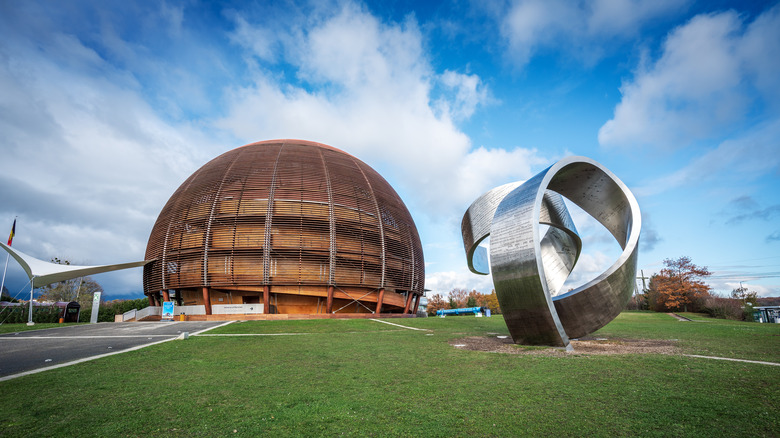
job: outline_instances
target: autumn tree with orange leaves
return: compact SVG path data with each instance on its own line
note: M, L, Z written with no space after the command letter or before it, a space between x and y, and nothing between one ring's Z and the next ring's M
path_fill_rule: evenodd
M657 311L699 311L704 299L710 296L710 287L703 281L712 273L705 267L701 267L692 263L690 257L684 256L677 259L664 259L665 268L651 277L648 291L646 295L650 308Z
M489 308L492 314L500 314L501 312L495 290L492 290L490 294L480 294L477 301L479 306Z
M494 290L489 294L483 294L475 290L468 292L464 289L456 288L449 292L446 298L439 294L435 294L429 298L427 308L428 315L435 315L437 310L444 309L470 307L485 307L490 309L492 314L501 314L496 295Z
M441 294L435 294L429 298L427 306L427 311L429 315L435 315L438 310L445 309L449 309L449 302L443 298Z
M458 289L456 288L449 292L448 296L450 305L452 309L458 308L462 308L467 307L468 296L468 292L464 289Z

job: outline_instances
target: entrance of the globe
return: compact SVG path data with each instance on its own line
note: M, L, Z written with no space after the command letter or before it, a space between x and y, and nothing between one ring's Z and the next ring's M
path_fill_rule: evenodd
M242 298L243 304L257 304L261 303L259 294L255 296L253 295L243 295Z

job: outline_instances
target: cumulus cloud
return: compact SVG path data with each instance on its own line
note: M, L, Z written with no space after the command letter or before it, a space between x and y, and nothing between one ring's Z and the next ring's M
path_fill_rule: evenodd
M647 2L638 0L607 0L585 1L549 0L515 0L510 3L507 9L494 9L499 21L502 36L506 39L510 58L519 66L524 66L538 52L548 48L564 49L572 55L588 63L592 63L603 55L604 40L617 38L621 39L633 36L647 23L655 19L673 14L684 10L689 1L685 0L671 0Z
M439 103L441 107L440 109L443 113L452 115L457 120L467 119L472 116L478 107L492 101L488 90L477 75L471 74L463 74L447 70L440 77L442 85L455 92L454 99L442 99Z
M343 149L374 165L402 191L412 194L409 200L444 218L461 214L460 209L501 178L526 179L530 173L530 167L542 161L534 150L473 148L470 139L456 126L456 121L469 117L480 106L490 102L490 92L477 75L447 71L437 74L432 68L423 47L423 38L415 20L411 17L399 23L384 23L359 6L345 2L336 12L316 22L308 21L305 28L292 25L288 34L275 34L290 72L299 82L288 82L260 63L250 86L233 88L229 93L227 114L217 124L247 142L259 139L301 137L327 143ZM251 33L253 27L262 27L237 18L237 34ZM246 50L256 52L257 48L236 37ZM441 92L434 98L434 89Z
M187 124L173 125L157 114L144 98L133 75L114 66L96 50L74 35L58 31L55 25L48 29L27 28L24 21L11 23L8 19L0 21L0 89L0 129L4 134L2 142L4 172L0 194L0 211L5 218L19 215L14 247L44 260L56 257L87 264L109 263L142 259L149 231L161 207L179 183L210 155L203 136ZM139 290L140 271L112 275L117 279L110 293L125 293Z
M777 153L777 139L780 135L780 120L776 120L770 123L756 126L749 132L723 141L715 148L702 154L680 169L667 175L662 175L636 189L636 193L640 196L647 196L657 194L686 185L696 185L713 181L739 183L754 180L762 175L780 170L780 157Z
M697 140L714 138L737 130L750 117L767 120L777 120L777 100L780 78L777 58L770 55L780 53L780 6L775 6L744 27L743 17L732 11L698 16L671 32L664 44L660 58L654 62L646 62L636 71L633 79L621 87L622 99L615 109L614 117L603 125L599 131L599 142L605 146L655 145L670 148L684 147Z
M771 285L773 284L766 285L754 284L744 281L740 285L740 281L726 281L716 279L712 280L708 280L708 284L713 288L713 292L717 295L728 297L732 291L741 287L745 288L750 292L756 292L758 297L765 297L776 296L779 285Z
M428 298L438 293L445 297L451 290L458 288L458 289L475 290L484 294L489 294L493 289L492 275L480 275L474 274L465 267L456 271L443 271L433 272L426 275L426 283L425 287L431 291L427 293Z
M489 89L480 77L456 66L438 72L430 65L422 34L414 18L388 23L380 21L360 5L346 1L309 11L295 10L290 17L258 22L257 16L225 10L223 17L233 24L232 32L220 35L233 46L225 53L208 38L224 30L216 27L209 37L192 29L185 6L146 8L125 4L102 14L88 8L54 12L33 3L20 7L4 7L0 19L0 113L4 173L0 182L0 215L10 221L19 213L15 246L45 260L55 256L79 263L107 263L141 259L154 219L174 189L199 166L225 150L248 142L276 138L301 138L328 143L357 155L387 177L411 206L425 206L424 210L448 223L479 194L497 184L529 177L532 167L544 161L534 149L475 148L456 124L492 101ZM109 293L137 292L140 288L140 271L111 274Z
M617 257L600 251L586 252L584 248L583 251L570 275L561 290L562 293L581 286L597 277L613 264L617 261Z

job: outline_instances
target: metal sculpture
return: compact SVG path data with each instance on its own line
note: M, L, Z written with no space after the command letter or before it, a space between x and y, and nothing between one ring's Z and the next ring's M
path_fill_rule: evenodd
M490 235L490 267L499 304L514 343L559 346L571 349L569 339L582 337L604 326L618 315L630 298L634 288L641 218L637 201L622 181L599 163L584 157L570 157L561 160L524 183L511 183L492 189L475 200L466 212L462 221L462 233L469 269L474 273L488 275L487 250L479 244ZM563 200L562 195L600 222L611 233L623 250L616 262L594 279L571 291L563 291L562 287L575 265L581 252L582 242ZM548 227L542 237L540 224Z

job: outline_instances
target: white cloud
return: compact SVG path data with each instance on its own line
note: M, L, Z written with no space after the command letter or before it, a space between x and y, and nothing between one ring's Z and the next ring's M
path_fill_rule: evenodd
M645 22L686 9L691 2L687 0L666 0L656 1L628 0L593 0L588 6L584 7L585 11L583 15L586 22L587 34L592 35L614 36L619 35L632 35L638 33Z
M426 279L425 288L431 290L427 294L428 298L438 293L446 297L451 290L456 289L476 290L484 294L489 294L493 289L492 275L478 275L472 273L465 267L455 271L426 272Z
M756 88L765 98L765 103L772 106L775 111L780 108L780 6L776 6L758 17L747 29L740 43L740 52L747 74Z
M476 109L480 106L491 102L492 100L487 89L477 75L462 74L447 70L441 76L441 81L444 86L455 91L454 103L444 99L440 101L442 111L448 114L452 114L454 119L459 120L467 119L472 116Z
M264 61L275 62L277 59L278 41L271 29L260 27L254 27L249 25L244 17L232 11L229 15L234 21L236 27L230 36L230 40L234 43L249 49L250 53Z
M277 35L285 51L285 57L298 81L292 83L268 70L258 68L251 86L234 88L229 95L227 115L216 123L245 141L275 138L304 138L329 144L354 154L370 164L382 163L383 168L378 168L400 191L412 194L407 202L420 205L442 217L452 217L499 178L524 179L530 176L530 166L541 162L534 151L477 148L473 152L470 140L453 121L469 117L476 108L490 101L489 91L477 75L446 71L439 75L433 71L424 49L423 38L415 21L410 18L398 24L382 22L354 4L345 3L339 10L315 23L307 22L307 28L291 28L288 35ZM442 97L434 102L433 89L442 90ZM239 24L240 33L252 32L243 24Z
M617 257L599 251L587 252L583 250L573 270L561 290L564 293L571 289L579 287L596 278L617 261Z
M602 56L603 42L609 39L630 37L638 33L642 26L651 20L683 10L689 2L688 0L673 0L648 2L639 0L602 0L573 2L565 0L514 0L506 10L498 10L501 33L508 43L509 55L517 65L524 66L538 51L551 48L562 49L585 62L590 63Z
M0 19L0 125L5 173L1 176L0 215L11 219L21 211L14 245L38 258L65 257L77 263L107 263L141 259L154 220L173 190L199 166L225 150L246 142L276 138L301 138L327 143L355 154L382 172L400 190L408 194L407 203L422 206L444 222L461 215L463 206L493 185L530 176L530 167L542 161L534 150L473 149L470 140L455 124L489 101L489 90L478 76L450 70L436 73L429 63L422 34L412 18L399 23L383 23L353 3L343 2L339 9L317 11L296 26L271 26L234 13L233 43L244 49L244 64L218 56L216 48L188 26L186 10L164 7L140 18L159 41L144 32L130 33L121 17L100 16L104 21L85 31L71 24L85 19L50 18L43 9ZM140 290L140 270L106 275L113 294ZM228 82L234 85L226 90L210 85ZM201 116L221 104L211 119ZM436 104L445 101L446 111Z
M623 98L616 108L613 119L604 124L599 132L599 142L606 146L625 146L650 144L672 148L683 147L696 140L716 138L737 128L751 116L776 118L776 113L771 108L777 107L776 98L780 85L779 62L768 55L780 53L780 6L776 6L759 17L743 31L742 18L732 11L717 14L696 16L686 24L671 32L664 45L662 54L656 62L636 72L634 79L621 87ZM769 113L761 111L763 106L770 108Z
M768 173L780 171L780 156L777 152L777 140L780 136L780 119L768 124L755 127L752 131L740 136L723 141L715 148L694 159L686 166L670 174L661 176L637 188L636 192L638 196L648 196L662 193L686 185L697 185L714 181L736 183L753 180Z
M21 32L1 32L0 59L0 128L2 132L3 168L0 210L5 217L19 216L14 247L45 260L55 257L66 258L76 263L95 264L143 259L148 234L159 211L178 184L214 152L204 136L187 124L173 125L163 120L142 96L133 75L114 66L76 36L51 30L45 35ZM140 288L140 270L116 275L109 293L137 292Z
M738 282L730 281L708 280L707 283L712 287L715 294L726 297L729 297L731 292L735 289L742 287L746 288L750 292L756 292L758 297L765 297L776 296L779 289L780 291L780 285L765 285L751 284L747 282Z

